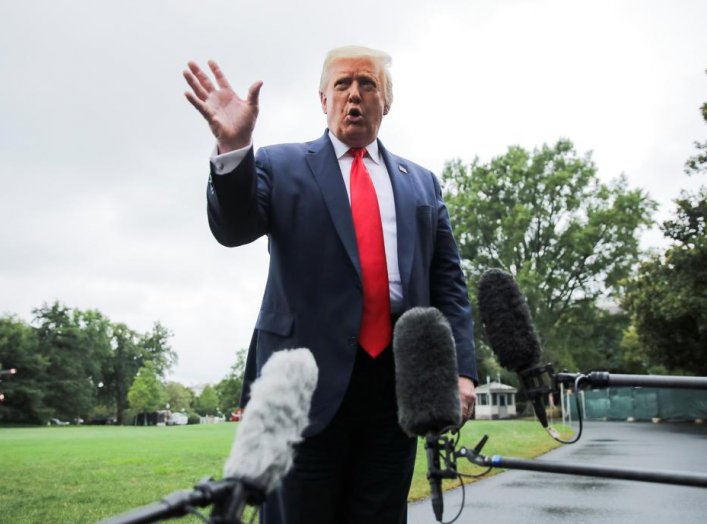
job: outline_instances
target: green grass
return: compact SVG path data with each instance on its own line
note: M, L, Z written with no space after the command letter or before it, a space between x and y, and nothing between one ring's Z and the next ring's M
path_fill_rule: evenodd
M90 523L157 500L174 491L190 488L204 476L221 477L223 465L232 444L236 424L218 424L172 427L112 427L108 426L8 428L0 428L0 463L2 478L0 493L0 521L20 524L47 522ZM535 421L471 421L462 430L462 444L472 448L485 432L491 438L483 451L488 455L499 454L521 457L535 457L554 447L554 443ZM419 499L428 495L424 444L420 440L410 500ZM479 468L465 464L461 471L478 472ZM189 517L179 522L200 522L197 518Z

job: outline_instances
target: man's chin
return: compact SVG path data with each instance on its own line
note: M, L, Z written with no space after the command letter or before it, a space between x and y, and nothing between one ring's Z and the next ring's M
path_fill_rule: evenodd
M376 139L376 135L370 132L370 131L359 125L348 125L341 132L341 136L337 135L337 138L350 147L365 147Z

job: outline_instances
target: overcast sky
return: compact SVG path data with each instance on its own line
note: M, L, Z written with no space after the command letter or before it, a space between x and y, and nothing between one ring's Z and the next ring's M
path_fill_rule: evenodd
M311 140L321 135L326 124L316 95L321 64L328 48L355 43L384 49L393 56L394 103L379 136L390 150L440 172L447 159L488 160L515 144L530 148L570 137L580 152L592 151L602 179L608 181L625 172L632 187L641 187L660 203L663 218L681 189L693 189L705 181L683 175L683 163L707 132L698 110L707 97L707 2L703 0L622 1L362 0L356 2L269 0L76 1L0 0L0 311L31 320L31 309L56 299L73 308L99 309L112 320L146 332L157 319L173 331L172 344L180 359L170 377L187 384L219 381L226 373L238 349L247 347L262 295L268 262L265 240L232 250L222 247L210 236L205 215L205 190L212 139L205 123L183 97L186 86L181 75L187 60L217 59L236 90L243 94L254 80L264 80L255 145ZM659 232L643 237L645 247L661 244Z

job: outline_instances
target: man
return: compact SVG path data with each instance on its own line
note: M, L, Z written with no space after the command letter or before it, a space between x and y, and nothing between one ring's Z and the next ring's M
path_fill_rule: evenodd
M307 347L312 351L320 370L304 441L297 447L294 470L262 509L261 520L270 524L330 523L405 523L406 501L414 465L416 441L404 435L397 423L391 338L394 321L406 310L416 306L435 306L443 312L451 324L457 348L462 417L468 419L474 406L476 377L470 307L459 258L438 182L430 171L388 152L376 138L383 118L391 108L390 56L369 48L349 47L332 50L325 60L320 85L320 100L329 127L321 138L304 144L286 144L263 148L253 155L252 134L256 122L261 81L252 85L245 100L236 95L216 63L208 62L217 85L192 61L184 75L192 90L185 96L206 119L218 143L207 191L209 226L217 240L227 246L241 245L268 234L270 258L268 281L248 356L243 399L247 402L248 387L272 352L286 348Z

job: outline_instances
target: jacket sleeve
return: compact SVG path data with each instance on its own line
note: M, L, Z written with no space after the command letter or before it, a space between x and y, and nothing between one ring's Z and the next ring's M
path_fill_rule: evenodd
M268 232L268 218L267 203L269 199L268 185L269 176L263 170L257 169L252 148L243 161L231 172L224 174L216 174L212 164L207 189L207 213L210 230L218 242L228 247L232 247L250 243Z
M466 282L461 265L460 256L453 235L449 215L443 200L438 180L432 174L437 205L437 225L433 256L430 269L430 295L431 305L440 310L450 322L455 340L457 352L458 373L467 377L478 383L473 332L473 320Z

